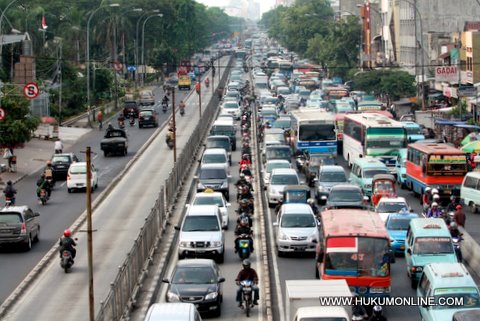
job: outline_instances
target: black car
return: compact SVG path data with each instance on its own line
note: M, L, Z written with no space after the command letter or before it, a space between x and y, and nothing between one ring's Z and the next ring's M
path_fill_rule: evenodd
M223 300L223 293L221 283L225 282L225 278L221 277L219 273L219 269L216 263L210 259L185 259L177 262L175 269L170 279L163 279L163 282L169 284L166 296L166 302L178 302L193 303L201 314L205 314L210 313L216 316L221 316L221 304Z
M364 196L360 187L356 185L350 184L339 184L332 187L328 196L326 200L326 207L331 209L350 208L366 208L369 200L367 196ZM326 196L322 196L323 201Z
M142 128L147 126L158 127L158 122L155 110L153 109L142 109L139 114L139 118L138 122L139 128Z
M125 100L124 102L124 106L123 113L125 118L130 118L130 116L133 116L134 118L138 118L139 114L139 103L135 100Z
M67 176L68 170L71 164L75 162L79 162L79 160L77 156L73 153L63 153L61 154L54 154L51 160L53 171L53 176L54 180L65 180Z

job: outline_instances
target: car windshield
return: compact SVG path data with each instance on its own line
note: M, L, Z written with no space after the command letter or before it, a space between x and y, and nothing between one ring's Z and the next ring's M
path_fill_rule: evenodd
M384 213L395 213L400 211L404 209L408 209L408 207L406 203L400 202L383 202L381 200L377 207L377 212Z
M290 149L288 148L268 148L266 151L266 155L267 159L284 159L288 160L291 158Z
M271 179L271 185L297 185L299 184L298 179L296 175L288 175L280 174L278 175L273 175Z
M17 223L21 223L22 221L22 216L16 213L1 213L0 216L0 223L5 224Z
M283 215L281 221L281 227L288 228L316 227L314 216L309 214L289 214L287 215Z
M233 135L233 134L235 131L233 126L229 126L215 125L216 126L212 127L212 134L221 135L227 135L225 136Z
M389 230L402 230L406 231L408 229L411 218L393 218L388 221L387 228Z
M68 156L55 156L52 158L52 162L55 163L70 163L70 157Z
M211 215L207 216L193 215L187 215L183 224L182 231L187 232L192 232L199 231L197 232L206 231L221 231L218 222L217 217Z
M476 287L452 287L450 288L443 288L435 289L434 294L434 299L437 304L431 307L436 310L453 309L463 309L480 308L480 297L478 291ZM446 302L452 302L448 304L443 304Z
M217 278L214 271L211 267L203 267L193 266L191 267L181 267L177 268L172 278L172 284L214 284L218 282Z
M299 131L299 141L308 141L335 140L336 138L335 126L332 124L301 124Z
M406 127L407 135L423 135L422 130L420 127Z
M200 196L196 197L194 202L193 205L216 205L220 207L224 207L224 205L223 200L221 196Z
M290 164L288 163L267 163L266 170L267 173L271 173L273 169L278 168L291 168Z
M333 202L359 202L363 201L363 197L360 191L352 189L347 189L343 190L337 189L333 189L330 193L328 197L328 201Z
M230 144L229 141L225 140L207 140L206 148L223 148L227 150L231 149L230 148Z
M372 178L376 175L379 174L387 174L389 173L387 168L383 169L367 169L363 171L363 178Z
M200 179L225 179L227 176L226 171L223 169L201 169L200 174Z
M206 154L203 156L202 163L210 164L208 163L226 163L227 161L224 154Z
M453 253L453 248L451 240L449 237L419 237L415 239L413 250L414 254L449 254Z
M237 103L233 102L226 102L225 104L224 102L223 108L230 109L238 109L239 107Z
M346 176L344 172L333 172L335 171L329 172L330 171L325 171L320 174L319 182L346 182L347 180Z

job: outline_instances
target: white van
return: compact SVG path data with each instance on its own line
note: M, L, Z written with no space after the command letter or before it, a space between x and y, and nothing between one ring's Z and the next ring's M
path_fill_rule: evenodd
M145 321L202 321L202 319L196 308L194 304L190 303L179 303L155 303L151 305L144 320Z
M480 207L480 172L468 172L465 177L462 184L460 191L461 202L467 206L469 206L472 212L472 213L476 213Z
M224 166L224 167L228 174L230 174L229 160L227 152L222 148L213 148L209 149L206 149L203 154L200 162L201 166L205 164L218 164Z

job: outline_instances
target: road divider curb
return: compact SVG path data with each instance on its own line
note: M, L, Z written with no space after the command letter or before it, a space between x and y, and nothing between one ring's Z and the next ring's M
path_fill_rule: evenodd
M463 235L463 239L461 247L462 254L464 263L469 266L478 279L480 276L480 246L467 231L463 228L459 226L459 229Z

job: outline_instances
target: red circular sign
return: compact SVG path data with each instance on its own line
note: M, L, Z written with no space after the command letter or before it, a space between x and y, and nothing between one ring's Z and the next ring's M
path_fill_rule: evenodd
M6 116L5 111L4 109L0 107L0 121L3 121L4 120Z
M39 89L36 83L32 82L30 82L25 85L23 90L25 97L29 99L33 99L37 97L39 94Z

